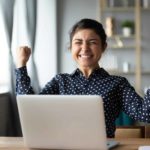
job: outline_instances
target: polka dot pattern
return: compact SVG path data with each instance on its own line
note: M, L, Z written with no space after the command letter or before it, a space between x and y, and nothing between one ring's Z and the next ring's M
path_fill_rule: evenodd
M54 77L51 81L49 81L41 91L40 94L49 94L72 95L98 95L102 96L104 105L105 117L107 137L114 137L115 129L115 121L119 114L121 110L122 110L133 119L138 120L144 122L149 122L150 124L150 90L147 91L147 93L144 98L140 97L135 91L134 89L124 77L116 76L109 75L103 68L98 68L91 74L89 78L85 78L82 73L79 69L77 69L71 74L59 74ZM27 72L27 68L25 67L21 67L23 68L16 69L16 90L17 94L34 94L33 88L31 86L31 82Z

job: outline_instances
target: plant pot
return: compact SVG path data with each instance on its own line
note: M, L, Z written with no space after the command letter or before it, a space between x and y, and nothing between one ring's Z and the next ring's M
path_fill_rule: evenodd
M124 27L122 30L124 36L127 37L131 36L132 32L132 29L128 27Z

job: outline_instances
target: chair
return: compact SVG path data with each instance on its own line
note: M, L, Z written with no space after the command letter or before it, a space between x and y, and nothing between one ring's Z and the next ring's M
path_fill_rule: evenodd
M117 138L145 138L145 126L117 126L115 134L116 139Z

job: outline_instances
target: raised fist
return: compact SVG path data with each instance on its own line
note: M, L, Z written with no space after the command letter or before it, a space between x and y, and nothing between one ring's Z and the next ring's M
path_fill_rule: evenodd
M18 48L17 51L17 63L16 64L17 68L19 68L25 66L26 66L27 61L28 61L31 54L31 48L30 48L26 46L22 46Z

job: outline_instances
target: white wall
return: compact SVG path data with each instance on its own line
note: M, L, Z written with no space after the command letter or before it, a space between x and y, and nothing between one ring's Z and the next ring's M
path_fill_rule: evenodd
M71 55L68 49L67 48L69 40L69 31L73 25L75 23L82 18L88 18L97 19L98 4L98 0L58 0L57 3L57 17L58 27L57 25L58 31L57 30L58 40L58 63L59 63L58 67L58 71L61 72L67 72L69 73L73 71L76 67L75 63L72 59Z

